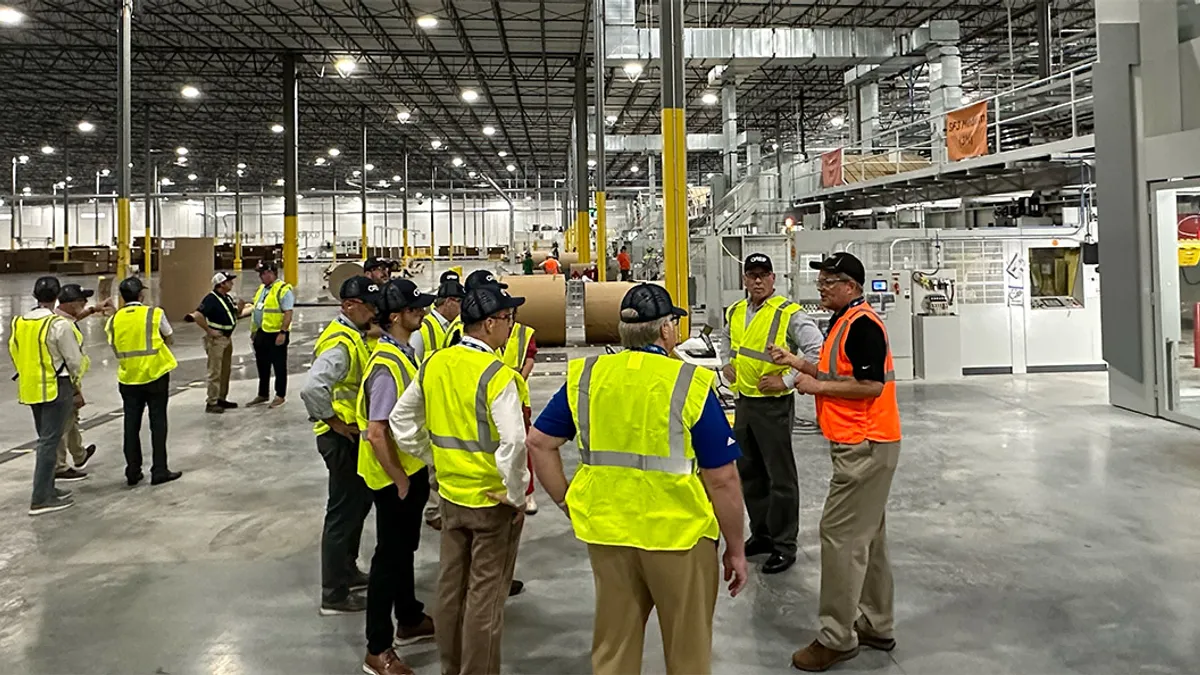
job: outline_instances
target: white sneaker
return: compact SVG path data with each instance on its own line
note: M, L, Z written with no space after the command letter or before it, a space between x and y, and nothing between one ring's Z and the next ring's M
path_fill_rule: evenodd
M538 508L535 498L533 494L530 494L525 497L525 513L529 515L537 514Z

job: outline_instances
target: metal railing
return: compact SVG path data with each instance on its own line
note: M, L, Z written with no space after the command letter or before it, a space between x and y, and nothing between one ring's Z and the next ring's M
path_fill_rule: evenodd
M960 107L959 111L984 101L988 102L987 119L988 153L993 154L1086 135L1092 132L1093 106L1092 81L1094 62L1089 62L1040 80L1032 81ZM842 169L838 187L934 167L940 168L956 163L948 157L944 125L945 114L930 116L887 129L856 143L843 146ZM805 162L798 162L790 191L795 199L802 199L830 186L822 186L822 158L818 156Z

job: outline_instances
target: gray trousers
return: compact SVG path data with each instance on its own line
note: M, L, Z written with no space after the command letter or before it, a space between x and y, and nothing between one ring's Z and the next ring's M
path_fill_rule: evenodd
M57 450L74 407L74 386L68 377L59 377L57 383L58 395L53 401L37 404L31 406L38 438L36 451L31 504L36 506L50 502L56 497L54 473L57 459Z
M357 472L358 443L332 431L316 437L317 447L328 469L328 494L321 545L323 600L340 601L349 593L349 583L358 570L357 563L365 520L369 513L373 502L373 494Z
M746 508L750 519L750 538L771 541L776 552L791 557L796 553L799 524L799 494L797 470L792 448L791 432L796 398L790 394L777 397L738 397L735 409L734 434L743 454L738 463Z

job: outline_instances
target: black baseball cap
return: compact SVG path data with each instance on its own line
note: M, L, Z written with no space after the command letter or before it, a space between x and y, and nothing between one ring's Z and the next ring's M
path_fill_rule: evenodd
M405 279L397 279L384 284L380 292L379 302L377 306L380 314L389 314L412 308L426 308L434 301L435 296L422 293L412 281Z
M260 260L256 266L256 271L260 273L268 271L278 273L278 264L273 260L265 260Z
M476 270L466 277L465 288L469 290L480 287L484 285L491 285L496 286L502 289L507 289L509 285L500 282L493 273L487 270Z
M364 276L353 276L344 281L341 287L339 296L342 300L357 299L367 304L378 306L381 294L380 286L374 281Z
M463 324L469 324L476 323L507 309L514 309L524 304L526 298L520 297L513 297L498 287L491 285L485 285L473 289L467 292L463 300L461 313Z
M90 289L82 289L79 284L68 284L62 286L58 296L59 303L65 303L74 302L80 300L86 300L94 295L94 291Z
M754 269L760 269L769 273L773 273L773 264L769 256L761 253L753 253L745 259L743 267L744 272L748 272Z
M620 320L624 323L644 323L667 317L683 317L688 315L687 311L674 306L671 298L666 289L656 284L643 283L635 286L626 293L622 300L620 308Z
M364 271L368 272L380 267L385 267L390 270L392 266L392 262L388 259L379 257L371 256L364 262L363 267Z
M861 261L852 254L845 252L837 252L821 261L809 261L809 267L814 270L822 271L832 274L845 274L861 285L865 282L865 270Z
M439 282L439 286L436 294L438 298L463 298L466 294L466 289L462 286L460 275L456 272L452 270L448 270L441 275Z
M129 277L119 283L118 290L122 297L135 297L146 288L139 278L135 277Z
M59 280L53 276L44 276L37 279L34 286L33 293L34 297L40 302L50 302L57 299L61 289Z

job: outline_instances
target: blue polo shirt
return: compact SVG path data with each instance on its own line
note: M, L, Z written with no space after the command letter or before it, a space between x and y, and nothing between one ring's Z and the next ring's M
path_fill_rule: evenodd
M715 469L741 458L740 447L734 438L727 418L715 393L710 391L700 417L691 429L691 441L698 465L704 469ZM568 402L567 386L563 385L554 395L532 426L547 435L558 438L573 439L577 432ZM653 345L640 350L665 355L665 350Z

